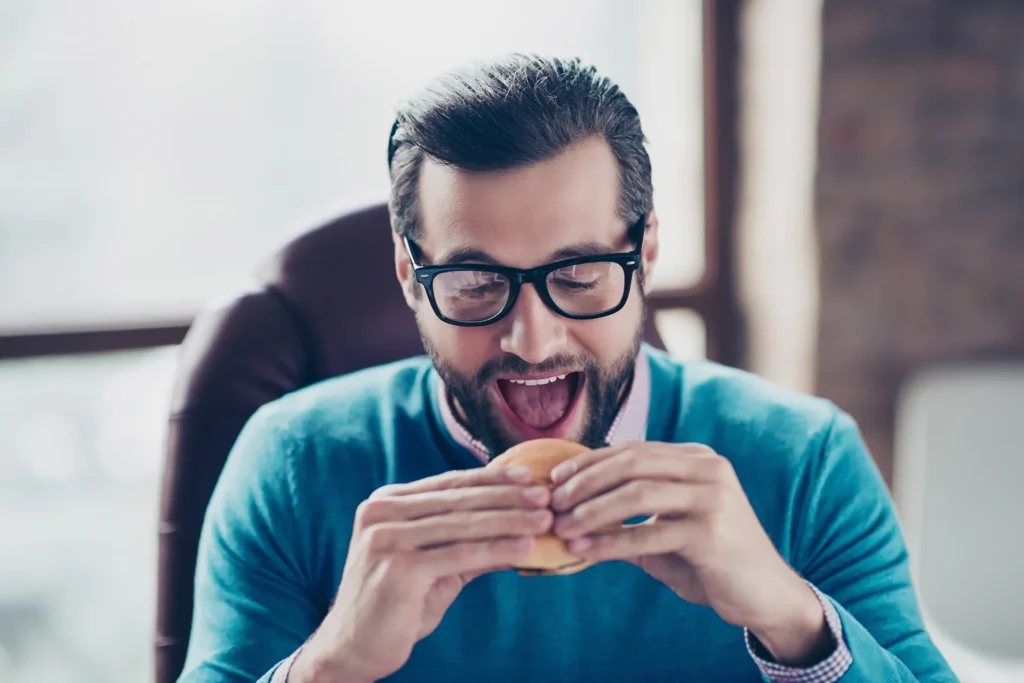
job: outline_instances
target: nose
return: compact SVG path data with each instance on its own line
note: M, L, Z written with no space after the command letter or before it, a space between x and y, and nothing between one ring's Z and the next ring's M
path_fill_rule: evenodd
M515 355L530 363L537 364L549 358L564 349L567 336L566 319L548 308L532 284L524 284L513 309L506 317L506 329L502 332L501 343L502 350Z

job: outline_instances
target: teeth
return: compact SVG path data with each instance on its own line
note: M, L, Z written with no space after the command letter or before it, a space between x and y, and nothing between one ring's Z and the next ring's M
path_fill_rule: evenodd
M560 380L564 380L568 375L558 375L558 376L540 379L530 379L526 380L510 379L508 381L515 384L530 386L544 385L550 383Z

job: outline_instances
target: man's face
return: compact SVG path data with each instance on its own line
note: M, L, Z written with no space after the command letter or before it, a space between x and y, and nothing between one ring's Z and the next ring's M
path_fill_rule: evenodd
M431 359L455 399L456 407L476 435L495 455L524 440L549 437L578 441L593 447L603 443L631 374L642 334L644 297L635 277L626 306L612 315L592 320L572 320L549 310L532 284L523 284L514 308L500 321L481 327L456 327L437 318L422 287L414 281L412 266L402 241L396 238L396 268ZM422 231L416 241L424 264L485 263L530 269L580 253L632 251L625 224L618 214L619 180L615 157L604 139L592 138L575 145L553 159L513 171L470 173L425 160L421 171L419 198ZM648 283L657 249L657 224L652 214L644 244L643 264Z

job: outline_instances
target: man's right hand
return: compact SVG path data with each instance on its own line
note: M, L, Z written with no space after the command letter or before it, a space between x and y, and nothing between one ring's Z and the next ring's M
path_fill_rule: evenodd
M531 549L533 537L551 530L550 494L544 487L532 486L528 470L482 468L448 472L419 481L382 487L358 507L343 577L333 605L326 618L295 659L288 679L290 683L317 683L321 681L365 683L393 674L407 662L414 645L433 631L464 585L481 574L506 568Z

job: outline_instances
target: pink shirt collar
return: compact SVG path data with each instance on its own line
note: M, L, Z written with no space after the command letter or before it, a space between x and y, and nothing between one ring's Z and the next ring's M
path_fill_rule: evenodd
M642 348L636 361L632 384L622 405L606 436L608 446L631 441L643 441L646 435L648 412L650 404L650 365ZM465 448L483 463L487 463L491 456L487 448L469 432L456 417L447 398L448 394L442 380L438 377L439 390L436 394L439 399L443 425L458 444Z

